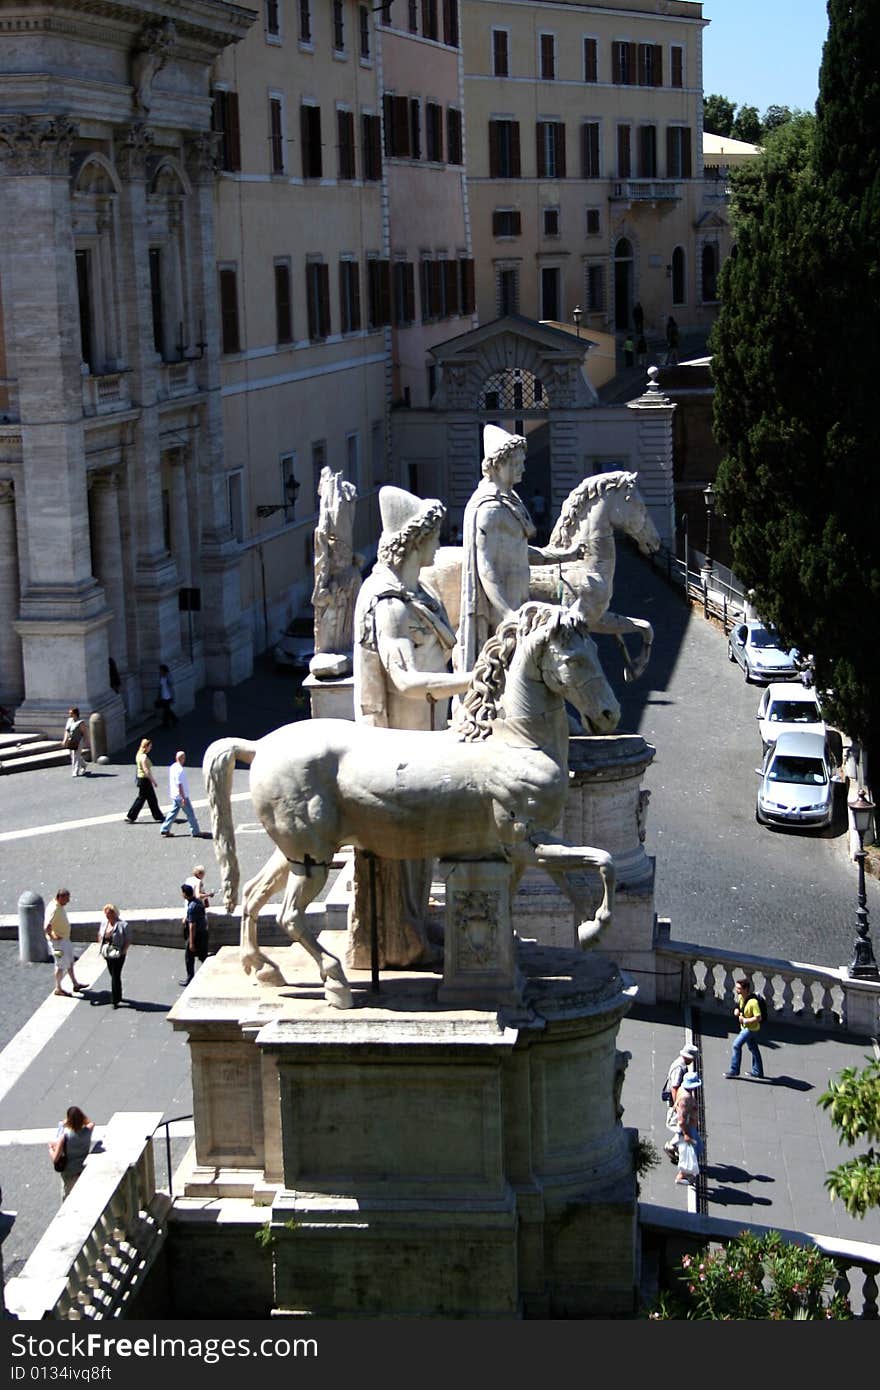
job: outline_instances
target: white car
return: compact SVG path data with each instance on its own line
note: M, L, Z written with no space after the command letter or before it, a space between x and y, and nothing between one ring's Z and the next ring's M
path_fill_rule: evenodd
M783 733L802 731L817 733L824 738L827 731L815 691L793 683L783 682L773 682L766 688L759 703L756 716L764 752Z
M826 738L817 732L796 731L781 734L767 750L762 768L756 770L761 779L756 802L756 820L762 824L821 828L831 824L834 812L833 787L829 754Z

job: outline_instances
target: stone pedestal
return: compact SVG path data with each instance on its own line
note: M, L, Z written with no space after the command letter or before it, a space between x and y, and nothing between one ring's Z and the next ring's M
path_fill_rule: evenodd
M337 679L318 679L310 674L303 679L302 688L309 693L311 718L354 719L353 684L353 676Z
M314 964L295 946L273 952L287 983L281 988L257 986L242 974L235 949L225 948L207 961L168 1016L189 1038L193 1069L195 1160L175 1209L175 1239L188 1273L175 1316L186 1316L212 1278L212 1268L237 1239L238 1226L252 1244L254 1204L263 1204L271 1224L274 1303L264 1314L315 1317L542 1317L629 1316L635 1307L637 1221L632 1132L621 1127L618 1104L624 1058L614 1047L620 1019L634 1001L637 989L602 953L562 952L529 944L518 948L524 1003L517 1011L437 1006L438 976L422 971L383 977L381 996L370 995L368 972L351 972L355 1009L342 1015L326 1006ZM229 1304L211 1305L214 1317L236 1316L235 1290L226 1280ZM209 1230L200 1219L194 1199L211 1198L215 1221Z
M643 775L655 756L655 749L637 734L599 737L572 737L569 746L570 790L558 832L571 844L593 846L611 853L615 862L616 884L612 926L603 934L601 947L624 968L639 975L641 1002L653 1003L654 864L644 850L645 823L649 793L642 788ZM572 905L542 870L529 870L523 878L513 904L513 926L520 937L566 947L574 946L577 923ZM601 888L597 875L571 875L588 890L595 885L595 903L600 902Z
M437 993L439 1003L479 1007L515 1006L520 1002L522 982L516 966L515 945L510 914L510 890L511 866L504 862L448 862L441 862L440 873L446 881L446 914L443 981Z

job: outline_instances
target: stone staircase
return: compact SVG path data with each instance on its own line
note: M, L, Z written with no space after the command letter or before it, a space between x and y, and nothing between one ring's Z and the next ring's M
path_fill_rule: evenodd
M69 763L69 752L63 748L60 740L53 740L40 733L11 732L0 734L0 775L22 772L61 765Z

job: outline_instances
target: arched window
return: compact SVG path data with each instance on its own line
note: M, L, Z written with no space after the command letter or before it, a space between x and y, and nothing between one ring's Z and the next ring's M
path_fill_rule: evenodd
M715 243L707 242L702 249L701 267L702 271L702 302L717 302L718 254L718 249Z
M105 157L96 153L86 160L76 176L72 190L72 216L82 359L92 375L102 375L113 372L122 366L124 334L119 295L117 291L117 240L116 209L118 186L114 172Z
M674 248L672 259L672 301L674 305L684 304L686 300L686 278L685 255L684 250L680 245Z
M147 202L149 249L149 268L154 347L164 362L175 362L184 358L188 348L195 343L196 335L191 319L191 300L186 242L186 219L188 187L178 167L171 160L162 162L154 177Z

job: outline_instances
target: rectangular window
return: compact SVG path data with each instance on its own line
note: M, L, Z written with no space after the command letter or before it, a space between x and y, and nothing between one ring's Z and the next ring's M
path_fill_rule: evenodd
M637 47L636 43L615 41L612 45L612 80L615 84L632 85L636 83L637 75Z
M337 163L338 179L344 181L352 180L356 178L355 159L354 128L354 114L349 111L337 110Z
M386 93L383 98L385 145L385 152L388 157L404 158L410 156L411 144L411 125L410 104L407 98ZM416 101L416 112L419 105Z
M308 334L310 341L321 340L329 336L331 327L330 322L329 291L329 267L321 262L308 262L306 266L306 279Z
M555 267L544 267L541 271L541 290L542 310L541 317L545 320L560 321L560 270Z
M391 322L390 265L388 260L377 258L370 258L367 262L368 320L371 329L387 325Z
M284 521L289 522L294 520L296 499L295 453L290 453L280 456L280 464L281 498L284 504Z
M446 316L457 316L460 311L460 281L458 263L455 259L448 259L441 263L444 281L444 300Z
M496 300L498 317L519 313L519 269L514 267L506 267L497 269L496 276Z
M456 108L450 107L447 110L447 163L460 166L463 162L462 113Z
M359 7L359 49L361 59L368 61L371 56L370 29L369 10L363 5Z
M361 325L359 274L359 266L355 260L346 259L339 262L340 325L342 334L360 331Z
M490 178L519 178L521 167L519 121L502 119L489 121L489 168Z
M586 236L593 236L599 235L601 231L601 220L600 209L596 208L586 208Z
M411 324L415 318L415 289L413 264L399 259L393 265L392 287L393 293L393 321L395 326L402 327Z
M221 351L225 354L237 353L241 350L240 343L238 304L237 293L237 271L233 268L225 267L219 270L220 309L221 325Z
M425 113L425 129L426 157L429 162L443 162L443 111L440 105L430 102L426 102Z
M638 136L639 144L639 177L646 179L652 179L657 177L657 131L654 125L639 126Z
M269 133L270 155L270 169L273 174L283 174L285 169L284 158L284 143L282 102L281 97L269 97Z
M426 258L420 259L419 270L421 316L422 322L430 321L435 315L435 301L434 288L435 284L433 270L434 263Z
M475 289L474 260L469 258L460 258L458 263L459 269L459 296L460 314L465 315L472 315L475 311Z
M384 26L390 26L392 17L391 14L391 0L382 0L378 9L380 23Z
M582 178L601 178L600 141L600 126L598 122L585 122L582 127Z
M565 123L552 121L538 121L536 127L537 176L547 178L564 178L566 173L565 164Z
M345 48L344 5L344 0L332 0L333 44L334 52L344 52Z
M212 127L221 137L219 148L219 162L222 170L230 172L241 171L241 157L238 98L237 92L218 89L213 94Z
M493 74L497 77L506 77L510 75L509 62L509 35L507 30L499 29L493 29L492 33L493 51Z
M408 0L408 28L410 33L418 33L418 0Z
M555 34L542 33L539 37L540 47L540 75L542 80L555 80L556 74Z
M618 125L617 130L617 178L622 179L630 179L632 170L631 147L631 127L627 125Z
M684 84L684 50L682 46L673 45L670 49L670 65L671 69L670 80L671 87L682 89Z
M669 126L667 130L667 178L691 178L692 172L691 132L689 128L681 126Z
M153 343L155 351L164 358L164 316L162 270L162 253L160 248L149 248L149 265L151 308Z
M302 159L302 174L304 178L320 178L322 174L321 111L318 105L302 104L300 108L300 116Z
M638 81L639 85L655 87L662 85L662 46L653 44L638 44Z
M446 45L454 47L459 47L459 27L458 0L443 0L443 40Z
M267 37L271 39L276 39L280 38L280 5L279 0L265 0L264 10L265 20L265 32Z
M586 37L583 42L584 54L584 83L596 83L598 79L598 41L594 38Z
M287 344L293 340L292 319L291 272L289 260L275 261L274 269L276 318L276 340L278 344Z
M543 233L545 237L558 237L560 234L560 210L556 207L543 209Z
M496 209L492 216L492 229L494 237L512 237L521 235L521 212L514 209Z
M603 263L595 262L587 265L585 279L585 298L587 311L591 313L603 312L605 307L605 271Z
M381 177L381 118L375 115L363 114L361 120L362 144L362 173L364 181L379 181Z
M409 100L410 139L410 152L413 159L421 159L421 134L420 111L420 101L416 98Z
M90 371L95 371L92 294L91 273L91 253L87 250L77 250L75 256L79 309L79 316L81 347L81 360L89 365ZM152 286L152 261L151 263L151 288Z
M434 40L438 39L438 9L437 0L422 0L422 33L423 37Z
M229 524L235 539L240 543L244 538L243 480L243 473L241 469L227 474L227 499Z
M311 44L312 40L311 21L311 0L299 0L298 6L299 12L299 39L302 44Z

